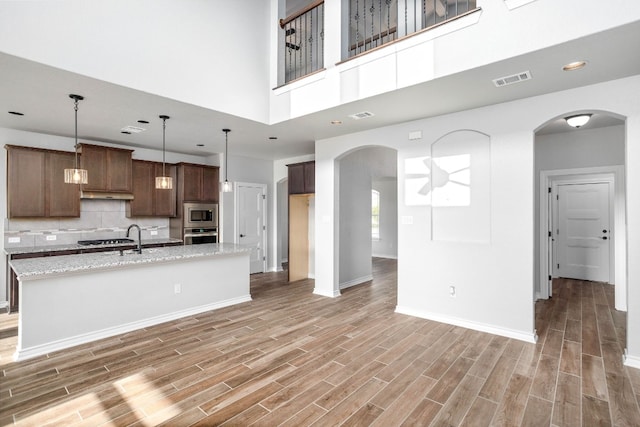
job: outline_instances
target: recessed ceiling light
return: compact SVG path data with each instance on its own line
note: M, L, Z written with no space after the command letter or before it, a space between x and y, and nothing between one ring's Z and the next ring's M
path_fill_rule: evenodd
M363 112L356 113L349 116L350 117L355 120L358 120L366 118L372 117L375 115L371 112L367 111L363 111Z
M131 132L125 130L121 130L121 133L124 134L129 134L130 136Z
M14 115L20 116L24 116L24 114L20 112L14 111L10 111L7 113Z
M561 68L565 71L572 71L577 70L583 68L586 64L587 62L583 60L579 60L581 61L576 61L566 64Z
M149 124L149 121L145 120L139 120L136 122L143 124Z
M342 124L342 121L340 120L332 120L330 123L334 125L338 125Z
M123 133L140 133L145 131L147 129L143 128L134 126L130 126L130 125L122 128L121 131Z
M271 136L267 139L272 140L276 140L279 138L275 136Z
M204 147L204 144L199 143L195 145L198 147Z

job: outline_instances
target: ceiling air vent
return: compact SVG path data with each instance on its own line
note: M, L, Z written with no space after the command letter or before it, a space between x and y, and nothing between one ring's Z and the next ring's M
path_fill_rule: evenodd
M146 130L147 129L139 127L133 126L126 126L121 129L121 132L138 133L140 133Z
M499 78L493 80L494 85L497 87L501 87L529 80L532 78L530 71L524 71L519 73Z
M358 113L356 113L348 116L356 120L358 120L366 118L373 117L374 115L373 113L366 111Z

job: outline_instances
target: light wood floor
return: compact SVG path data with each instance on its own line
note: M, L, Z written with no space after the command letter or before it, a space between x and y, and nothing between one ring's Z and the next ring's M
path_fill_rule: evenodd
M252 302L194 316L19 363L10 361L16 342L16 316L0 315L0 425L144 426L229 425L248 426L424 425L623 426L639 426L640 371L622 366L622 350L625 332L625 314L614 311L612 287L601 284L568 280L556 281L553 299L536 304L539 344L527 343L394 313L396 272L395 260L374 260L374 282L346 290L341 297L333 299L312 295L312 280L286 284L282 272L252 275Z

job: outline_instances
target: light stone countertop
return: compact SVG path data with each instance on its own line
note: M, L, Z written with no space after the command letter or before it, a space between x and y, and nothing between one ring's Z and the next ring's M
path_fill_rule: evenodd
M5 254L10 255L33 253L51 252L69 250L85 250L99 248L107 248L111 247L115 248L123 246L131 247L136 245L135 241L134 243L105 245L80 245L75 243L71 244L58 245L54 245L14 247L4 248ZM142 245L165 244L169 244L182 243L182 239L168 238L156 239L142 240Z
M116 269L121 267L175 261L208 256L226 256L251 252L248 246L226 243L207 244L163 247L143 249L141 255L126 249L121 257L119 250L113 251L61 256L24 259L10 261L9 265L15 272L20 281L34 280L53 275L62 275L80 272L88 272L94 270Z

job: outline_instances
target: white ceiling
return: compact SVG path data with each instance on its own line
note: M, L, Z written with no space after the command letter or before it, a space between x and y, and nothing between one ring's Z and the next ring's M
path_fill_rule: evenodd
M102 141L126 146L160 149L162 140L162 123L157 114L166 114L172 117L167 123L167 151L207 156L224 150L223 128L230 128L229 149L231 154L275 160L313 153L315 140L518 99L640 74L640 21L580 39L414 86L343 105L284 122L271 125L260 123L79 75L9 55L0 52L0 127L73 137L73 102L67 95L74 92L85 96L79 107L79 136L82 141ZM526 70L532 71L532 80L496 89L493 79ZM596 114L584 128L621 124L620 120ZM570 72L561 71L562 65L577 59L586 59L589 63L583 70ZM561 120L539 130L543 133L571 131ZM144 133L125 135L119 129L128 125L148 128ZM374 117L356 121L347 116L362 111L374 112ZM25 116L10 115L8 111L21 111ZM338 126L329 124L336 118L344 123ZM137 123L138 119L149 120L147 125Z

